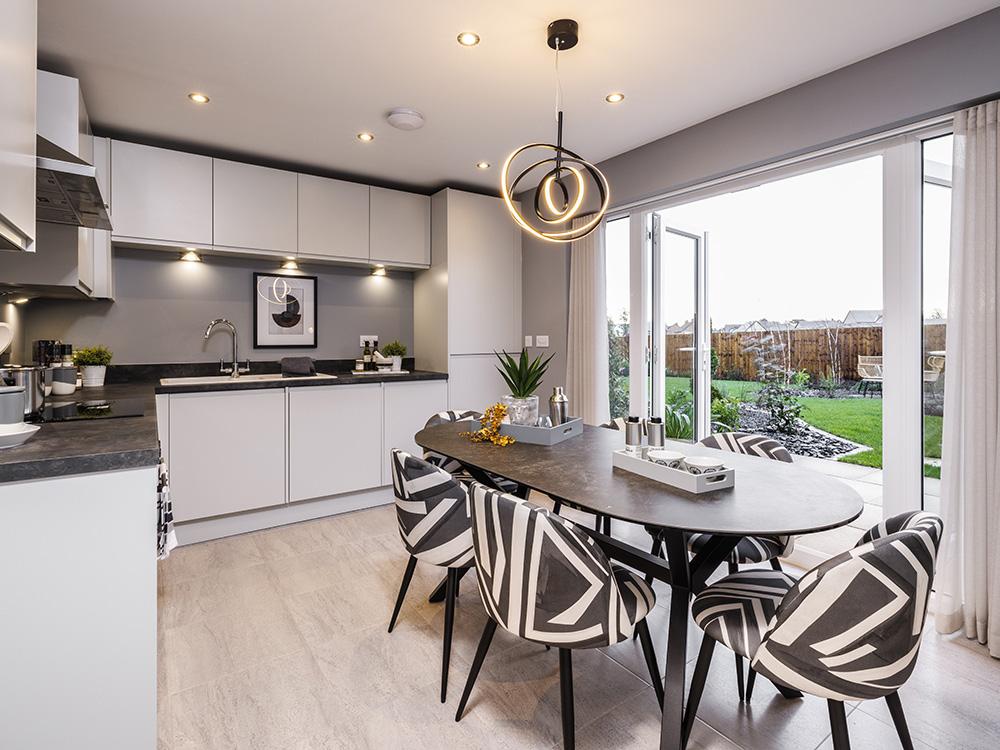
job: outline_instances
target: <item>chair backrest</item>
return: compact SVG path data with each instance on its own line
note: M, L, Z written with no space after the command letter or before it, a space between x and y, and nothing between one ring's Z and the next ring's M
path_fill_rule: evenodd
M858 355L858 361L857 370L859 375L863 378L881 378L883 375L883 357L879 355Z
M874 528L858 546L827 561L805 574L783 599L753 661L753 667L763 675L804 692L834 700L858 700L878 698L895 692L910 676L918 653L943 525L939 517L929 513L897 517L880 524L888 534L882 535Z
M742 432L725 432L711 435L699 442L704 446L749 455L759 456L789 463L793 461L791 454L779 441L761 435Z
M910 529L929 528L941 523L940 518L933 513L922 511L911 511L899 514L883 521L872 527L861 536L856 546L861 546L875 540Z
M437 425L478 419L482 416L479 412L472 410L446 410L432 415L425 424L425 429ZM424 451L423 459L453 475L461 473L462 468L460 463L441 454L431 451Z
M473 483L469 489L475 560L481 595L488 613L501 627L525 639L566 648L585 648L611 645L631 636L634 627L628 617L609 561L594 541L571 522L525 500Z
M472 564L472 536L465 487L445 471L402 450L393 449L390 455L398 525L401 537L408 551L420 560L439 566L453 568L467 567Z

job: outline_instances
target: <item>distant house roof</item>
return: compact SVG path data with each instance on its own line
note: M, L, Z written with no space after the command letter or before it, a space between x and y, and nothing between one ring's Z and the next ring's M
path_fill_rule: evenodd
M882 310L850 310L845 316L843 323L846 326L873 326L882 324L883 314Z

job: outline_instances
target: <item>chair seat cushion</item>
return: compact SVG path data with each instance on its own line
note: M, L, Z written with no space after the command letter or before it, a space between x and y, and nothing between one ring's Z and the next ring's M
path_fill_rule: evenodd
M728 560L738 564L753 564L762 563L780 557L786 546L786 538L779 536L751 536L741 538ZM696 554L702 550L713 536L709 534L692 534L689 541L689 548L692 554Z
M652 588L636 573L622 566L612 564L612 572L614 576L630 622L634 625L643 619L649 612L655 604L655 594Z
M778 604L795 583L795 579L781 571L755 569L732 574L709 586L696 596L692 604L692 614L697 625L708 635L742 656L752 658L757 650L775 615Z

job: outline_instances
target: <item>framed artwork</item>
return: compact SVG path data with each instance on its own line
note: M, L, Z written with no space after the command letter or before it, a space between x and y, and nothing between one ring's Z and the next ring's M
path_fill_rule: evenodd
M317 348L317 276L289 276L277 274L254 273L254 348Z

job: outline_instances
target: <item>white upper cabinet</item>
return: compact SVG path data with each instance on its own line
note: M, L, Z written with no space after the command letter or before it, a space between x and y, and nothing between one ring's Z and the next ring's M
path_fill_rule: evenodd
M211 158L182 152L117 141L111 143L111 179L114 237L143 239L148 241L191 246L211 245L213 241L213 166Z
M28 250L35 236L36 176L36 71L37 9L35 0L13 0L4 3L0 32L0 106L0 249Z
M430 197L378 187L370 187L370 260L377 263L400 264L426 267L430 265Z
M214 245L295 254L297 247L297 191L298 185L296 173L237 162L214 159Z
M298 250L300 254L365 261L369 261L369 186L309 175L298 174Z

